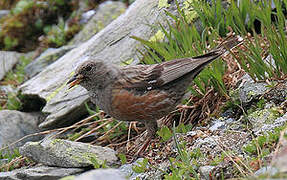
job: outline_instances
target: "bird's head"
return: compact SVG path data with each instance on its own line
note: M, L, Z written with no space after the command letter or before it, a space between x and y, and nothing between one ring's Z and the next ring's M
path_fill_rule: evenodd
M88 90L92 88L98 88L104 85L103 83L107 77L105 76L109 74L109 71L106 65L101 61L96 61L88 60L78 66L73 77L66 83L69 84L69 88L71 88L76 85L78 84L82 86Z

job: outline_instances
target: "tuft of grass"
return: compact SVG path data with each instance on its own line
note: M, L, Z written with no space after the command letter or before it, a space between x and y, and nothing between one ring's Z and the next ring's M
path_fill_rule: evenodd
M157 133L162 139L164 142L168 141L173 135L171 131L167 126L165 126L161 127L161 128Z
M45 36L42 41L41 43L45 46L52 47L59 47L65 45L76 33L80 31L82 27L79 25L75 23L72 25L68 25L71 26L67 29L68 24L66 24L63 18L59 18L58 23L55 25L49 25L45 26L43 30L44 30Z
M21 56L19 62L14 69L8 72L5 77L1 84L9 84L14 88L15 88L26 80L26 75L24 70L25 66L29 64L31 61L31 59L24 56ZM7 99L6 97L5 103L2 104L1 109L17 110L21 109L21 104L22 106L21 99L22 98L19 94L12 92L7 94Z
M125 164L126 164L127 160L127 158L125 154L119 153L118 156L120 160L122 165Z
M173 129L173 136L177 151L178 155L176 158L169 157L170 167L171 173L166 174L164 175L164 179L170 180L177 179L184 179L188 178L193 179L199 179L199 178L196 171L195 170L196 163L195 159L199 158L201 155L200 151L195 151L191 153L187 151L184 141L183 143L179 143L177 138L176 135L176 131L175 124L174 122Z
M23 158L20 154L18 149L13 149L15 150L7 150L4 152L5 151L0 151L0 172L12 171L13 170L17 168L21 168L21 167L29 165L33 163L32 161L26 158Z
M76 1L62 0L45 0L44 2L36 0L21 0L12 4L15 4L11 10L11 12L8 16L1 20L0 44L0 48L6 50L13 50L24 51L24 52L32 50L38 47L37 45L39 41L38 40L39 37L44 34L45 27L58 23L57 22L58 17L64 17L66 20L73 10L74 6L76 5ZM59 32L56 36L60 36ZM72 31L75 30L74 26ZM58 38L56 42L59 42Z
M149 159L145 158L141 161L137 161L137 165L132 166L132 170L137 173L142 173L147 171L148 169L148 163L149 165L148 160Z
M92 163L95 169L100 169L100 168L104 169L109 168L107 164L107 161L105 160L102 162L96 159L98 158L95 157L91 157L90 160Z
M224 8L221 1L217 1L213 0L211 4L205 1L192 1L195 10L198 14L200 19L203 24L203 27L207 27L218 32L219 35L224 36L228 31L229 26L237 33L243 35L248 35L245 44L245 49L240 51L240 54L237 59L241 66L255 81L260 80L264 80L274 78L278 79L286 77L287 71L287 44L285 22L285 16L283 7L286 7L286 1L275 0L274 2L276 11L271 8L271 1L258 1L257 3L247 0L240 1L238 7L237 2L233 1L228 5L228 8ZM269 58L265 58L267 54L270 54ZM252 33L254 37L250 37Z
M32 60L32 59L21 55L19 63L17 64L15 68L7 73L3 82L3 84L10 84L15 86L19 85L24 81L26 77L24 69Z
M198 31L195 25L191 24L187 21L189 13L185 13L178 7L178 11L181 17L177 17L167 12L168 16L173 19L174 23L167 21L168 26L167 30L163 25L159 25L159 33L155 35L161 34L160 38L153 38L150 40L146 40L136 37L131 37L141 42L145 47L146 53L140 52L143 56L142 63L146 64L150 64L159 63L163 61L167 61L180 58L189 57L193 57L202 54L206 52L205 50L209 48L215 47L216 43L214 41L219 39L218 32L208 28L203 31L202 33ZM226 67L224 61L214 61L211 65L207 67L198 75L194 81L196 87L191 87L190 89L193 94L197 96L204 95L211 86L217 91L224 95L227 95L227 89L224 84L223 80L223 76L225 72Z

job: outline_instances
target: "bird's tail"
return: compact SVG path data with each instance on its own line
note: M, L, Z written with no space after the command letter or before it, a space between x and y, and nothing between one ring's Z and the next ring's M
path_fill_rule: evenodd
M225 40L212 50L209 52L205 54L198 56L192 58L195 59L207 57L212 57L216 58L222 55L226 52L236 47L242 43L243 43L243 39L239 36L230 36L232 37L227 37Z
M243 43L243 38L239 36L230 36L232 37L227 37L224 41L217 46L213 51L218 51L222 53L220 54L223 54L228 51L234 48Z

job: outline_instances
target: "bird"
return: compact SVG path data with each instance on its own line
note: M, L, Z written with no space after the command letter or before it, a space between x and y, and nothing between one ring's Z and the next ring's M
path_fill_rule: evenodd
M143 122L147 130L146 141L137 154L141 154L150 142L155 136L158 128L157 120L167 115L175 109L177 105L181 103L187 89L192 83L195 77L210 63L240 43L239 37L233 37L225 41L209 52L199 56L188 58L181 58L150 65L139 64L137 65L119 66L112 64L108 64L104 61L91 59L84 62L77 67L74 75L67 83L70 89L78 84L87 90L91 100L96 105L102 110L110 116L121 121L136 121Z

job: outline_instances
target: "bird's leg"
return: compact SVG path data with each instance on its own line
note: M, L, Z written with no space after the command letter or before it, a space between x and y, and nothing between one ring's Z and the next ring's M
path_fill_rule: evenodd
M143 144L137 152L136 155L140 155L142 154L145 149L146 151L146 149L150 142L155 136L158 128L157 121L155 120L151 120L149 121L145 121L145 124L147 132L146 139Z

